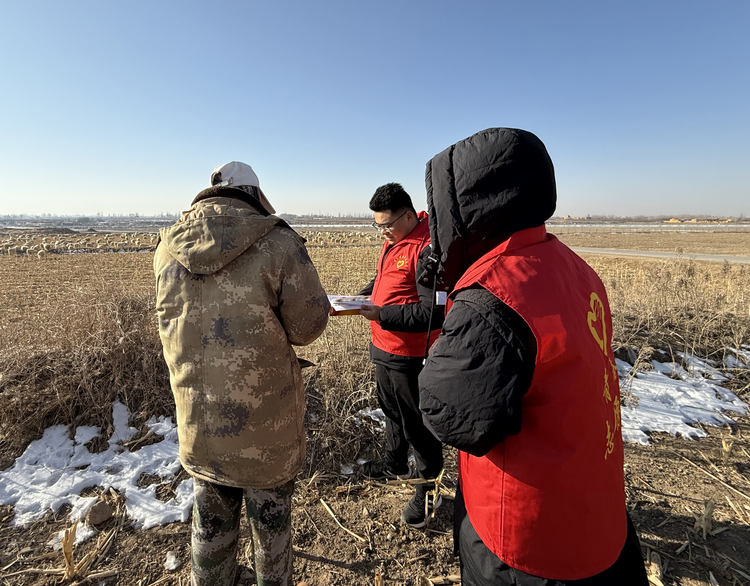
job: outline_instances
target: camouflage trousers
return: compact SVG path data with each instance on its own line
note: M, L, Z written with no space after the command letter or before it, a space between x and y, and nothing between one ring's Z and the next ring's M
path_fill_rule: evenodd
M290 586L292 577L292 562L291 499L294 487L294 480L273 489L257 489L229 487L194 478L194 498L192 529L192 586L233 586L237 577L237 554L240 519L243 499L250 530L257 586Z

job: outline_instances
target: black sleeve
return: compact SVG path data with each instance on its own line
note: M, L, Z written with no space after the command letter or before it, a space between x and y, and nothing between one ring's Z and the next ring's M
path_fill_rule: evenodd
M430 315L432 306L433 294L432 288L420 284L415 278L417 292L420 299L420 303L386 306L381 308L380 317L380 325L385 330L407 332L426 332L441 328L443 323L445 309L445 305L435 305L432 311L432 318L430 322ZM418 258L415 275L420 275L424 270L424 264L431 251L431 246L426 246L421 252Z
M376 272L376 276L361 290L356 294L362 296L367 296L371 295L374 287L375 281L377 277L377 273Z
M482 287L459 292L443 326L443 331L431 350L426 363L419 377L420 405L424 422L442 442L477 456L482 456L508 436L519 432L521 428L521 400L528 389L533 375L536 353L536 341L527 323L514 311Z

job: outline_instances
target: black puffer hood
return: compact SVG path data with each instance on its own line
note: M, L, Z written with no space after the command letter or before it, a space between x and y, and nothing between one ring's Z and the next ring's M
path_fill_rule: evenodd
M427 163L426 174L427 204L434 262L420 279L423 283L431 285L436 270L438 278L438 289L450 290L469 266L487 252L520 230L542 225L554 212L556 205L556 187L552 162L543 143L533 134L524 130L505 128L489 128L457 143L435 156Z

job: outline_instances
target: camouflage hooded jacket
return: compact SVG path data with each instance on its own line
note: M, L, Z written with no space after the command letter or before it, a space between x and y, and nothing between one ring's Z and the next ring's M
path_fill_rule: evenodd
M181 462L187 471L196 476L222 485L259 488L275 487L292 479L301 467L305 457L304 394L300 368L292 345L307 345L316 339L327 325L329 302L301 238L277 216L264 216L245 203L230 197L211 197L195 203L173 226L162 229L154 260L157 294L156 306L162 343L176 405ZM231 194L232 188L214 188L218 194Z

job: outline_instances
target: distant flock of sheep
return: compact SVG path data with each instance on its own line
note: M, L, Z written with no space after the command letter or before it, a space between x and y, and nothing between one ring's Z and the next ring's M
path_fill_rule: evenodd
M54 234L29 231L15 234L11 233L0 234L0 254L42 258L48 255L60 254L85 253L149 252L155 249L158 237L156 233L139 232L129 233L99 233L92 235L84 233L58 233ZM299 232L307 240L307 247L330 247L375 246L383 242L381 236L374 232L321 231L309 232Z
M337 247L368 246L376 246L382 244L383 240L379 233L374 231L368 232L321 231L310 232L300 231L300 234L307 240L306 245L308 248L313 247Z
M142 252L154 249L158 234L144 233L113 233L90 235L79 233L59 233L55 234L31 232L3 234L0 243L0 254L43 257L52 254L104 252Z

